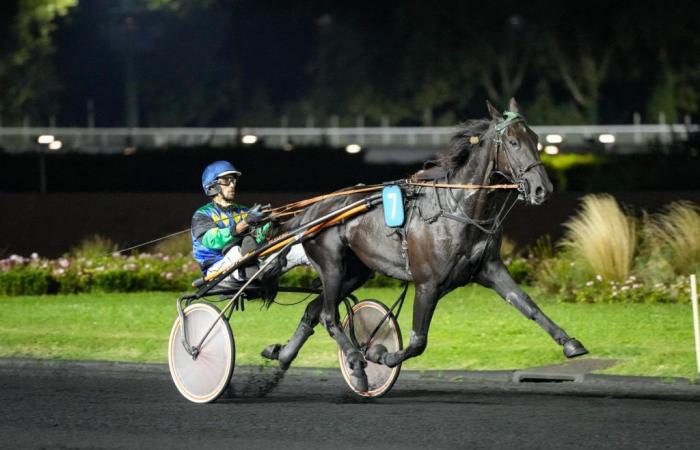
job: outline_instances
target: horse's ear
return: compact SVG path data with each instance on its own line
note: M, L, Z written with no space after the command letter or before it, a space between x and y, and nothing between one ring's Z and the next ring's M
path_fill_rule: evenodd
M487 99L486 104L487 102L487 107L492 119L494 120L498 120L502 119L502 115Z
M513 112L518 113L519 111L518 105L514 97L513 96L510 100L509 105L509 111Z

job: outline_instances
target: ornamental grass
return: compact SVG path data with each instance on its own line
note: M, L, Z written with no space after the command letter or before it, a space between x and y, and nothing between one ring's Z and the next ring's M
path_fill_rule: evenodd
M700 208L695 204L688 202L673 202L662 213L654 216L645 222L648 229L648 241L650 245L650 250L654 256L667 262L669 267L675 275L686 275L697 272L700 267Z
M582 208L577 215L564 224L567 231L561 245L575 258L580 260L588 270L591 277L600 276L608 280L623 281L627 279L631 273L636 244L635 218L627 216L613 197L606 194L602 195L587 195L582 200Z

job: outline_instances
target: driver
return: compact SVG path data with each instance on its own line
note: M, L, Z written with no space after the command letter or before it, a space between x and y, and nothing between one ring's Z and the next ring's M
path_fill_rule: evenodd
M265 214L261 212L261 206L257 204L250 209L235 202L236 184L241 174L229 161L216 161L207 166L202 175L202 186L206 195L211 198L210 202L199 208L193 215L191 229L194 259L198 262L204 275L217 272L236 263L242 256L241 246L244 237L252 232L258 245L263 242L270 230L269 222L253 230L266 219ZM310 265L301 244L294 244L286 256L286 262L281 271L286 271L298 265ZM237 283L244 280L243 272L237 269L232 275L222 282L220 286ZM272 271L273 261L268 268Z

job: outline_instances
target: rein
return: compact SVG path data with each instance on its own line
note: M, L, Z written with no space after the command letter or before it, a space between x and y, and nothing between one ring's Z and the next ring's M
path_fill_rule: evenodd
M428 182L418 182L407 179L391 182L366 186L359 188L317 196L274 208L263 210L263 212L270 213L273 219L298 214L302 212L305 208L328 198L347 196L359 193L372 192L378 191L389 185L394 184L404 186L410 186L429 187L445 189L463 189L467 190L490 189L520 189L520 184L502 184L490 185L468 184L459 184Z

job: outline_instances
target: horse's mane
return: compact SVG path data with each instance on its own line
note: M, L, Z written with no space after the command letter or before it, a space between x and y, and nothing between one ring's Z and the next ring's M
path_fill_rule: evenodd
M425 171L435 168L442 169L444 172L451 173L458 168L464 165L468 160L472 147L480 144L472 144L469 139L475 136L479 137L479 141L483 140L483 136L489 128L491 121L487 119L478 119L474 120L468 120L460 125L460 130L451 138L449 151L436 159L428 161L424 164L423 169Z

